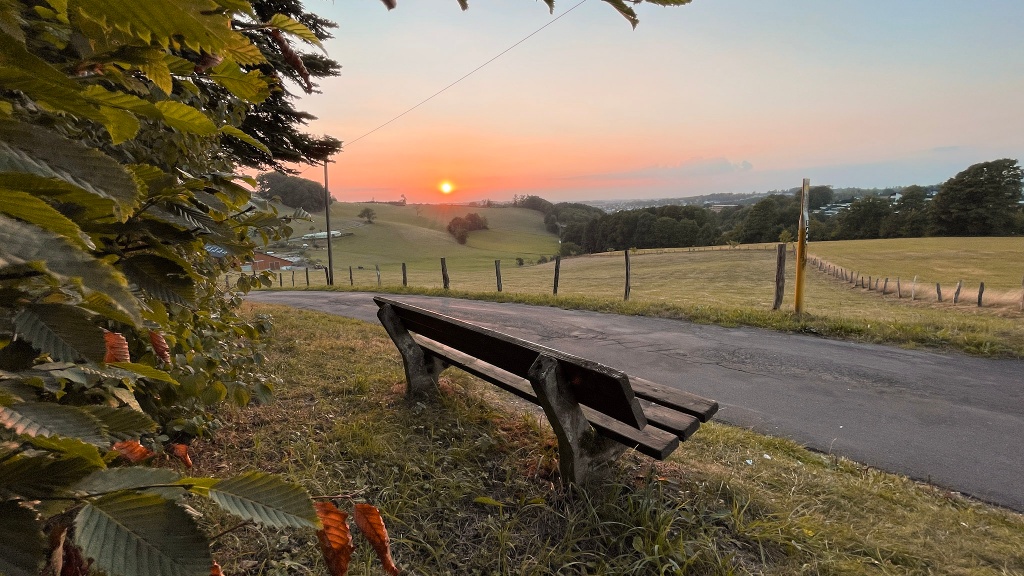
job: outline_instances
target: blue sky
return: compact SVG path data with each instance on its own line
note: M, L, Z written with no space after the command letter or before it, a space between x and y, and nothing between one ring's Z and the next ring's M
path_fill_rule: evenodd
M322 94L305 97L300 105L319 117L309 131L330 134L350 143L331 168L332 193L344 200L408 198L412 201L508 199L515 194L537 194L552 200L678 196L791 188L808 176L814 184L872 187L940 183L975 162L1024 155L1024 38L1018 26L1024 19L1024 2L865 1L844 3L804 0L697 0L684 7L637 6L641 24L635 30L604 1L588 0L566 14L579 0L559 2L552 16L542 2L522 0L471 1L465 13L454 0L406 0L391 12L374 0L308 1L307 8L339 23L335 38L326 44L329 55L343 64L342 76L321 83ZM444 87L564 13L560 19L459 84L379 131L356 140ZM456 190L444 198L436 189L445 180Z

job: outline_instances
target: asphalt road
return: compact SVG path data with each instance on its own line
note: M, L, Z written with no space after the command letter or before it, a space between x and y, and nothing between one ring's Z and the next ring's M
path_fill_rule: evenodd
M718 400L722 408L715 419L772 435L789 438L818 451L837 454L880 469L898 473L1024 512L1024 361L986 359L829 340L813 336L693 324L686 321L616 315L542 307L419 296L399 296L401 300L609 365L625 372ZM248 298L377 322L371 294L323 292L252 292Z

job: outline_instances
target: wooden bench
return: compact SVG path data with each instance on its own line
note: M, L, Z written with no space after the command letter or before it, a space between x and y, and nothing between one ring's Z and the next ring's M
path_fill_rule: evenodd
M449 365L458 367L542 407L557 437L561 475L569 482L582 483L596 466L630 448L657 459L664 459L718 410L717 402L626 374L610 367L451 317L384 297L375 297L379 319L402 354L408 386L406 394L415 397L436 393L438 376Z

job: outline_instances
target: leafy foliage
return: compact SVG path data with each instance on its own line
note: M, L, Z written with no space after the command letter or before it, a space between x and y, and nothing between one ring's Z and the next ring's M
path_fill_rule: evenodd
M261 16L247 1L157 0L142 5L124 0L80 0L40 4L7 0L0 11L0 295L0 537L0 573L32 574L77 545L99 570L115 575L165 576L208 573L211 561L207 539L178 502L184 495L205 496L254 521L319 526L308 495L299 487L270 476L184 482L172 470L118 467L154 461L164 452L188 459L188 440L217 426L211 407L224 400L243 405L253 398L269 398L275 378L263 372L259 339L270 327L268 320L245 321L235 312L248 282L233 289L220 286L217 276L249 257L257 243L289 234L289 220L249 196L253 179L235 174L226 142L239 142L261 152L270 149L243 129L245 114L281 89L279 75L293 74L276 46L288 45L287 36L319 46L317 34L301 21L301 4L290 3L290 13ZM274 32L280 43L252 42Z

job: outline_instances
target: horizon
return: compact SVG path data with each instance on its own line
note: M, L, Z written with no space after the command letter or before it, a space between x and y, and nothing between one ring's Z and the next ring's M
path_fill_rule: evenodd
M876 0L850 5L822 5L811 0L781 0L769 6L746 0L698 0L680 7L638 6L640 24L635 30L605 2L559 5L551 16L542 3L473 4L463 13L454 2L402 4L390 12L373 0L347 6L325 3L307 7L340 25L326 45L328 55L343 65L341 77L322 80L319 94L303 97L299 106L320 118L307 127L311 133L332 135L347 143L329 167L331 196L345 201L392 201L404 194L410 203L506 202L516 195L537 195L554 202L683 198L718 193L754 193L798 187L803 179L836 187L883 188L942 183L972 164L1000 158L1024 158L1024 117L1014 95L1024 92L1024 41L1013 27L1024 15L1024 3L1002 0L986 3L984 11L954 2L910 1L894 5ZM548 23L546 28L457 85L380 130L373 131ZM298 168L316 179L316 166ZM448 195L439 190L445 181L453 188Z

